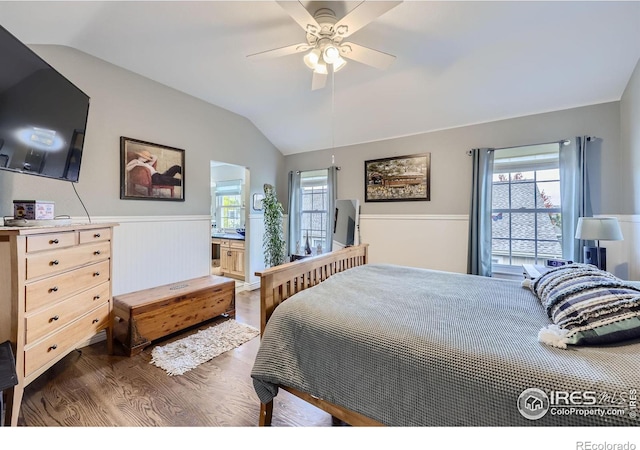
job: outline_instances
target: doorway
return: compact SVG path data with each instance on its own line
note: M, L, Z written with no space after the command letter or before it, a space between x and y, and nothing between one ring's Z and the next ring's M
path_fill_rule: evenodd
M211 160L211 180L210 184L211 204L211 274L224 276L236 279L236 287L241 286L247 281L248 265L248 258L250 246L250 240L247 231L247 220L250 182L249 169L245 167Z

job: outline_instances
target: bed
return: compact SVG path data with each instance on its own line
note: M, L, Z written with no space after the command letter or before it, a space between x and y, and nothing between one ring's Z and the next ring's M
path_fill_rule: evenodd
M538 335L554 331L554 320L560 313L540 298L535 290L512 281L384 264L368 264L366 244L272 268L256 274L261 277L261 343L251 374L261 404L260 425L271 424L274 399L281 388L330 413L336 419L352 425L424 426L639 426L637 392L640 387L640 327L624 329L624 342L572 345L542 343ZM606 290L616 289L617 310L637 318L640 314L640 288L632 283L620 283ZM596 338L582 330L580 344ZM547 301L553 289L540 283L537 291L547 290ZM549 274L548 285L562 286ZM573 273L562 282L575 284ZM622 306L622 290L628 291Z

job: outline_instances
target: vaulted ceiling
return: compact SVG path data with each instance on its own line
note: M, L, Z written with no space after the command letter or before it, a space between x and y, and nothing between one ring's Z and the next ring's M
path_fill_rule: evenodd
M329 78L325 88L311 91L311 72L302 61L302 53L256 62L246 55L305 41L304 30L275 1L70 1L0 1L0 24L26 44L49 44L70 46L248 118L284 155L373 141L573 107L619 100L640 56L640 1L452 2L404 1L352 35L353 42L397 56L392 65L384 71L353 61ZM312 14L323 5L332 8L339 19L361 2L301 2Z

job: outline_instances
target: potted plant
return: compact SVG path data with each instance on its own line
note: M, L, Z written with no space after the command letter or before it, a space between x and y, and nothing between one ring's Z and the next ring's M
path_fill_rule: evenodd
M271 184L264 184L264 190L265 196L263 200L264 222L265 227L263 241L264 259L266 267L271 267L286 263L286 244L283 231L283 208L281 203L277 200L274 188Z

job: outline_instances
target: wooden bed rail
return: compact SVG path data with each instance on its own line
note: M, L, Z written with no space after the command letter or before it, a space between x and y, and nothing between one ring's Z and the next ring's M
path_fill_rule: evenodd
M272 267L254 274L260 277L261 287L261 302L260 309L261 313L260 328L261 335L263 334L266 324L276 307L285 300L298 292L318 284L333 275L353 267L368 264L368 244L361 244L356 246L347 247L336 251Z

